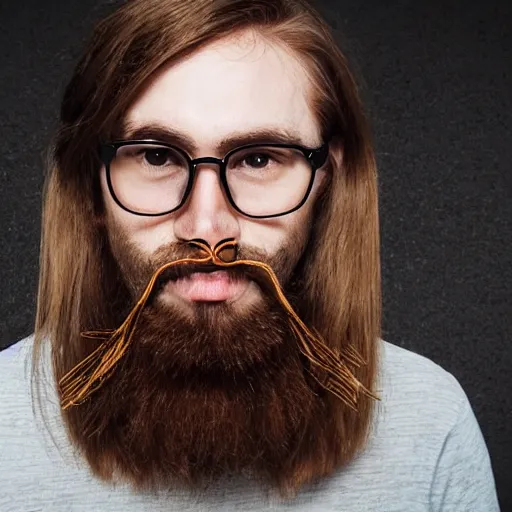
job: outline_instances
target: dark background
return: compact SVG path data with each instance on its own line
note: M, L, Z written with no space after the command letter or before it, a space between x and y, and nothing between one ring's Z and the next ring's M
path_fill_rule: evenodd
M512 377L512 311L511 304L512 266L512 139L512 0L445 1L395 0L322 1L320 5L355 66L373 126L380 176L385 339L431 358L456 376L469 396L490 451L503 512L512 511ZM113 2L97 0L50 0L40 1L0 0L0 349L31 333L33 328L40 222L40 205L45 150L56 124L60 95L94 23L112 8Z

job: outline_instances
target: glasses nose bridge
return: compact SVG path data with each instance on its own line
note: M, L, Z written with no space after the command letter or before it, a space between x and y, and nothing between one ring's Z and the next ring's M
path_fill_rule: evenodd
M221 174L223 172L225 164L225 159L221 159L214 157L202 157L190 160L190 164L191 170L195 172L197 169L197 167L203 164L212 164L217 165Z
M189 160L190 182L188 192L185 197L189 199L193 191L196 186L198 177L197 170L198 167L204 164L213 164L219 167L217 171L216 170L218 184L224 197L230 202L230 193L227 184L225 175L226 171L226 158L221 159L214 157L207 156L205 157L201 157Z

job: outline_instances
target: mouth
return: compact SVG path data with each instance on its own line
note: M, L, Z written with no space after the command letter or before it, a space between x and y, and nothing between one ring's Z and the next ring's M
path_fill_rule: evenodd
M210 264L185 264L178 267L172 267L162 274L160 284L160 289L163 294L170 293L190 302L212 302L233 301L240 297L250 284L247 274L247 269L235 268L226 268Z

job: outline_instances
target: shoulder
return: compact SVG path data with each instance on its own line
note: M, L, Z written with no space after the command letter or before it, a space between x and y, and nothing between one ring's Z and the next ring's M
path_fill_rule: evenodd
M468 410L472 412L468 397L456 377L428 358L388 342L380 340L380 363L376 386L376 393L381 400L376 403L375 425L377 438L395 452L400 446L404 451L403 456L411 451L435 464L435 460L450 432L466 418Z
M382 370L389 376L399 377L410 383L414 383L418 380L412 376L418 371L420 376L428 376L437 380L453 384L457 381L452 375L438 364L425 356L384 340L380 340L380 354L382 366Z
M437 420L443 422L447 426L452 426L468 403L468 397L456 377L429 358L381 339L380 350L380 368L378 382L386 402L392 404L406 413L411 412L411 408L426 415L435 412Z
M21 351L23 347L30 344L33 338L33 335L31 335L10 345L6 348L0 351L0 365L4 361L9 360L13 356Z
M384 418L382 432L391 436L395 450L404 447L413 454L417 465L422 461L429 476L429 500L433 511L450 510L499 511L491 463L486 444L468 397L456 377L428 358L387 342L381 342L381 354L380 383L382 387L382 397L381 412Z
M12 462L21 443L25 441L32 430L33 422L31 405L30 378L31 361L30 356L33 338L29 337L0 352L0 374L2 381L0 389L0 461L2 465L0 472L3 479L5 472L5 466L12 467Z
M2 390L7 391L10 389L16 389L21 380L26 380L29 374L30 364L30 355L32 350L33 338L33 334L11 345L0 352L0 374L2 377Z
M29 431L33 421L32 396L32 360L33 336L29 336L0 352L0 375L2 380L0 388L0 441L5 441L14 435L18 436ZM13 431L13 426L17 427Z
M13 414L19 414L20 411L26 411L30 402L30 391L31 357L33 337L30 336L1 351L0 354L0 374L2 381L0 389L0 426L6 421L13 418Z

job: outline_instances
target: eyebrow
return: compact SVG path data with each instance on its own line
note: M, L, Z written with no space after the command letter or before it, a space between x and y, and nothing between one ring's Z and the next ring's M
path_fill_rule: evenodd
M218 154L223 155L235 148L250 144L281 143L310 147L310 144L306 144L303 138L298 132L283 128L264 128L243 132L235 133L222 139L216 146L216 150ZM189 153L189 155L197 154L199 149L197 145L191 137L170 127L155 123L146 124L138 126L131 123L126 123L123 128L122 133L122 140L153 140L177 146Z

